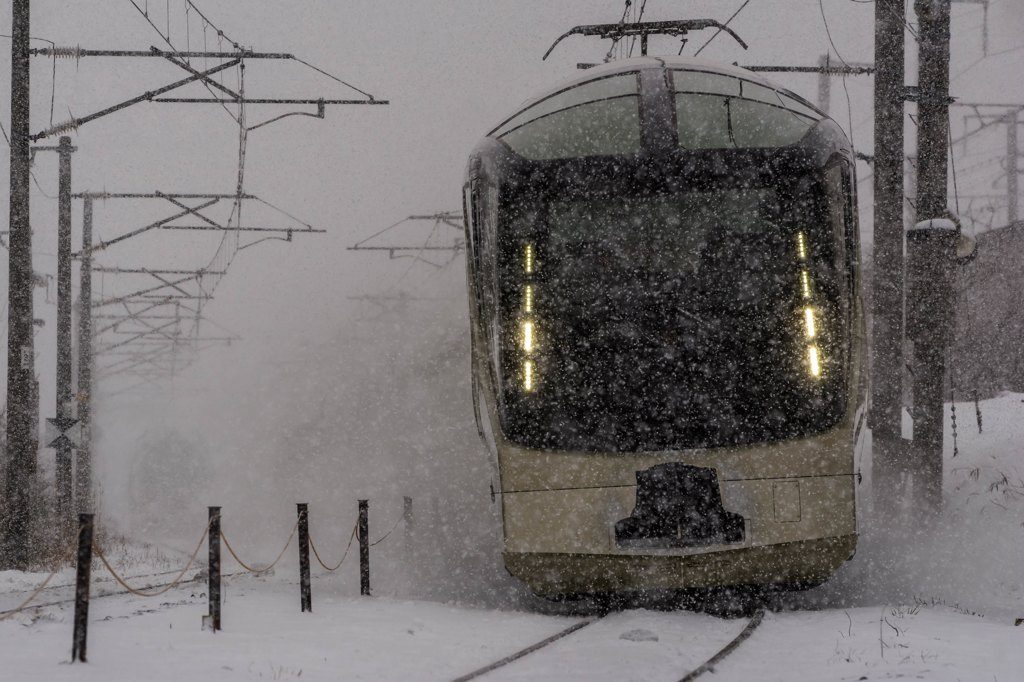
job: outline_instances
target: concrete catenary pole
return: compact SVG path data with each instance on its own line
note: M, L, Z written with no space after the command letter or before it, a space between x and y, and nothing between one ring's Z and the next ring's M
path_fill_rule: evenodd
M874 163L874 207L872 363L872 387L870 423L873 434L873 480L876 503L887 505L895 502L898 475L906 466L900 426L902 401L904 264L903 250L904 152L905 17L904 0L875 0Z
M74 150L69 137L62 136L57 147L59 159L58 224L57 301L56 413L58 424L72 420L72 357L72 238L71 231L72 209L71 184L71 157ZM62 523L71 521L72 491L72 447L69 439L61 438L56 448L55 486L58 517Z
M33 280L29 202L30 165L29 130L30 95L29 64L30 0L12 0L12 25L11 115L10 128L10 192L7 385L5 512L0 519L0 568L25 569L29 561L29 530L34 502L38 430L33 418L39 411L31 403L37 396L34 385Z
M1007 115L1007 173L1008 225L1015 223L1019 220L1018 200L1019 168L1019 152L1018 137L1019 109L1014 109Z
M81 439L76 458L75 495L75 507L79 513L92 510L91 437L91 417L93 350L92 323L92 298L91 294L92 270L93 197L86 195L83 200L83 226L80 268L79 317L78 335L79 349L78 383L77 387L78 415L81 431Z
M948 217L949 73L950 47L950 0L915 0L914 6L919 25L918 164L917 222ZM936 333L916 340L914 346L914 402L915 502L935 511L941 508L943 468L943 405L947 334ZM952 297L944 305L952 306Z

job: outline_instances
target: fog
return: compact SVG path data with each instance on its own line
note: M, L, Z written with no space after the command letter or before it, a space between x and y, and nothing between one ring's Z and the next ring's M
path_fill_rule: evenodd
M173 376L132 390L132 377L107 377L96 391L94 423L99 509L105 521L132 538L185 548L203 528L207 505L223 506L226 533L269 560L294 524L295 502L310 502L314 536L332 558L342 550L355 520L356 499L370 499L372 538L384 533L401 513L403 495L412 497L417 521L437 542L415 548L421 570L383 569L384 591L505 603L522 592L501 569L498 512L490 497L491 463L475 432L469 388L469 341L463 257L430 256L435 264L346 248L408 215L460 209L465 160L474 143L534 92L575 74L577 62L600 62L608 47L594 38L568 38L546 62L539 58L555 38L575 24L616 22L622 14L621 0L372 2L204 0L195 4L232 39L257 51L290 52L391 104L327 108L325 120L293 116L249 133L244 188L327 234L296 235L292 242L270 241L240 251L203 312L212 320L202 331L240 339L203 350L194 363ZM217 106L144 103L87 124L74 133L74 191L149 192L234 192L238 149L237 125ZM84 115L182 77L183 72L160 59L34 59L32 132L53 123ZM1024 14L1014 0L991 1L988 57L982 54L982 11L973 5L954 5L953 93L966 100L1012 102L1024 96L1018 75ZM730 24L751 47L745 52L725 35L718 36L700 56L740 64L813 64L832 49L817 3L800 0L754 1ZM116 50L166 46L128 1L34 1L32 35L63 45ZM219 237L160 231L109 248L97 261L125 267L204 267L217 249ZM358 97L357 93L295 62L247 61L244 92L251 97ZM37 153L32 200L34 268L54 275L56 160L50 152ZM827 0L822 4L837 51L848 63L873 61L873 4ZM865 154L872 148L871 78L853 76L832 83L831 114ZM35 315L46 322L35 338L43 418L53 413L55 296L38 289ZM106 240L173 212L161 204L106 201L96 204L96 236ZM150 16L179 49L203 49L203 23L178 0L148 3ZM1005 136L981 134L965 153L958 190L988 194L999 166L965 167L1005 150ZM727 18L743 3L650 1L646 19ZM435 227L430 221L406 223L374 240L374 244L422 245ZM872 222L870 167L858 164L863 249L870 252ZM782 74L774 79L815 102L817 76ZM243 218L249 225L288 225L290 218L255 205ZM96 275L94 296L126 294L133 282ZM1003 223L1005 208L997 207L964 226L974 233ZM247 110L249 125L298 108L253 106ZM452 244L459 234L442 225L432 238ZM713 34L694 34L684 53L691 54ZM53 450L43 449L39 466L50 476ZM908 82L915 79L913 40L908 40ZM409 296L405 302L362 300L364 296ZM81 205L75 203L74 240L80 241ZM181 96L208 96L204 89L192 85ZM953 114L954 136L970 124ZM675 54L679 42L651 43ZM205 48L215 49L216 35L207 30ZM8 102L2 102L0 120L9 121Z

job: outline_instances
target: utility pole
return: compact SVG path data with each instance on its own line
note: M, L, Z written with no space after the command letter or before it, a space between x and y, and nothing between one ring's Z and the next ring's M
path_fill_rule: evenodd
M818 107L828 115L830 109L831 95L831 77L828 73L827 70L830 65L830 55L826 53L821 56L819 60L819 65L821 69L818 78Z
M57 295L56 423L59 430L63 430L74 422L72 411L72 260L71 227L72 211L71 182L71 156L75 149L71 144L70 137L62 136L57 147L59 158L58 227ZM71 522L72 485L72 442L62 434L56 441L56 465L55 470L56 508L60 523Z
M874 213L872 361L872 388L870 422L873 440L873 483L876 508L893 509L897 503L898 479L907 466L901 435L901 411L902 407L904 262L903 254L905 45L904 26L905 17L904 0L876 0L875 8L874 163Z
M86 195L83 199L83 222L82 247L80 259L79 320L78 332L79 357L77 395L78 409L77 414L81 429L81 437L76 460L75 493L75 508L80 514L92 510L91 460L91 412L93 359L92 302L91 288L92 278L92 260L93 196Z
M1018 193L1019 171L1018 120L1019 109L1015 109L1007 115L1007 183L1008 215L1007 224L1011 225L1019 220L1018 205Z
M30 37L30 0L12 0L12 48L10 150L10 205L7 380L7 469L5 485L5 515L0 521L0 568L26 569L30 559L28 537L34 499L38 424L32 424L34 387L33 291L29 197L30 167L29 131L30 95L29 43Z
M917 221L947 218L949 117L950 0L916 0L914 5L919 24L918 168ZM945 370L946 334L937 333L916 338L914 346L914 402L915 502L932 511L941 510L943 467L943 394Z

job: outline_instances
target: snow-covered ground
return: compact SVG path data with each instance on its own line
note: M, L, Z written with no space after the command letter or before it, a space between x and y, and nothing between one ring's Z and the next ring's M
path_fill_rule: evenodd
M226 577L222 632L214 634L200 629L206 607L205 582L188 582L155 599L123 595L94 599L90 612L89 663L70 664L72 611L68 605L29 610L0 623L0 679L7 680L352 680L451 680L564 629L582 617L537 609L534 601L472 583L489 579L477 572L466 573L466 595L481 595L459 604L409 598L430 593L431 572L375 571L375 597L359 598L355 564L350 559L337 575L314 571L314 613L300 613L294 561L289 557L268 577ZM985 431L978 433L973 404L958 403L958 457L947 452L946 514L931 532L876 522L865 509L859 553L830 583L809 593L778 601L752 636L714 671L718 680L1019 680L1024 669L1024 627L1013 626L1014 617L1024 617L1024 508L1019 443L1024 435L1024 395L1006 394L981 403ZM745 619L724 619L701 613L636 609L616 613L486 677L495 680L675 680L704 661L744 627ZM149 549L133 559L130 551L111 558L134 574L168 570L182 564L178 554ZM45 574L0 573L0 610L17 605ZM97 565L93 594L117 590ZM68 590L47 590L39 601L58 601ZM398 561L402 541L397 530L390 560ZM69 569L54 577L52 585L71 584ZM226 558L225 571L236 570Z

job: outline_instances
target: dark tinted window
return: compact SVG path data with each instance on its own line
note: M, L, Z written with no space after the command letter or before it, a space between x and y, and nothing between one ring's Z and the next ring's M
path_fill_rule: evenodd
M640 128L638 82L636 73L629 73L587 82L551 96L535 104L507 121L491 134L507 144L517 153L531 160L629 154L638 152L640 148Z
M760 187L728 187L644 196L577 198L523 203L504 216L499 237L503 415L505 430L511 441L534 447L602 451L635 451L726 446L799 437L835 426L845 410L846 306L840 235L836 233L828 189L820 177L807 176Z
M673 76L677 117L677 128L680 146L687 149L748 148L784 146L798 142L821 117L816 112L792 98L763 85L731 76L701 72L675 70Z

